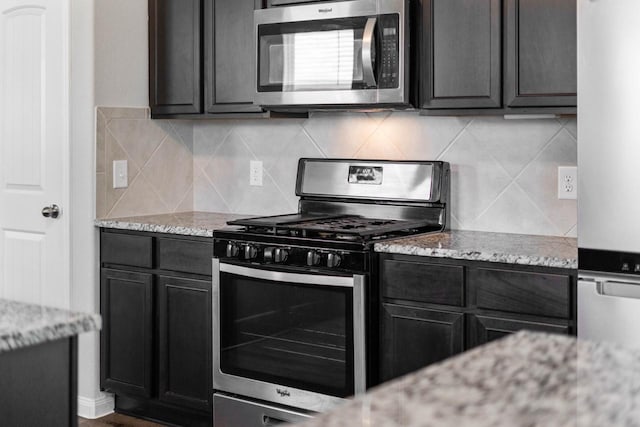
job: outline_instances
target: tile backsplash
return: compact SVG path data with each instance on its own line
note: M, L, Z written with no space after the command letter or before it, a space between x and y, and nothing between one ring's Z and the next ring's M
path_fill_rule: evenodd
M174 212L193 210L193 125L189 122L185 123L176 121L150 120L149 108L105 108L101 107L96 109L96 217L101 218L112 218L124 216ZM112 160L128 160L128 187L117 189L113 188Z
M501 117L425 117L413 112L375 113L315 113L308 119L237 120L201 121L150 121L147 109L131 110L136 117L122 118L121 109L99 109L97 134L98 152L98 215L108 217L183 210L215 211L262 215L284 213L296 210L295 181L299 157L330 157L382 159L444 160L452 164L452 228L459 229L535 234L576 236L576 200L557 200L557 167L577 165L576 119L505 120ZM110 190L111 174L103 164L100 168L100 155L103 151L106 164L124 154L133 160L134 168L130 165L129 190ZM264 165L263 187L249 186L249 160L262 160ZM191 166L184 164L193 159Z

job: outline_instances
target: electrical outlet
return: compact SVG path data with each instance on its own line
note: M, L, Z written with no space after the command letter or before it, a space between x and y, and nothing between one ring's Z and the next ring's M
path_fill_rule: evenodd
M263 186L263 161L256 161L252 160L250 163L250 169L249 184L252 186Z
M572 166L570 167L558 167L558 199L577 199L577 167Z
M113 188L128 188L128 165L127 160L114 160L113 163Z

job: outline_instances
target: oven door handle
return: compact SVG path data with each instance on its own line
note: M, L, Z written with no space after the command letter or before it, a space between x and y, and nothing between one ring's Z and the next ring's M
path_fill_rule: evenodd
M294 273L266 270L241 266L233 264L219 263L219 271L231 274L247 277L277 282L295 283L324 286L353 288L355 280L353 276L334 276L310 274Z

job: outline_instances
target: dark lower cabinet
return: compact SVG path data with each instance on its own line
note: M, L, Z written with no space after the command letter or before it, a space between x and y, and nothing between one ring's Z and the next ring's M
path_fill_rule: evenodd
M158 291L159 338L159 398L164 401L197 409L210 410L212 379L211 343L212 339L211 292L211 282L160 275L157 279Z
M478 315L468 315L468 349L503 337L509 334L522 330L527 330L563 334L569 334L569 326L565 324L546 323L542 322L519 320Z
M460 313L433 310L424 308L383 303L381 325L382 329L381 338L381 347L383 351L381 361L381 379L385 381L403 375L461 352L464 347L464 315Z
M466 350L523 329L560 334L575 334L575 296L577 271L558 268L538 267L393 254L382 254L378 257L381 301L380 308L379 368L378 376L382 382L416 370Z
M103 318L103 328L101 332L101 388L115 394L115 412L158 421L165 424L210 427L212 423L212 334L211 261L213 254L213 239L209 238L105 229L101 230L101 311Z
M0 354L0 424L4 427L20 427L59 426L74 427L78 426L77 395L77 370L78 360L77 335L5 352Z
M153 358L153 297L152 289L153 283L151 274L103 268L101 274L101 311L103 319L103 328L101 334L101 386L108 391L142 397L150 397L152 393Z

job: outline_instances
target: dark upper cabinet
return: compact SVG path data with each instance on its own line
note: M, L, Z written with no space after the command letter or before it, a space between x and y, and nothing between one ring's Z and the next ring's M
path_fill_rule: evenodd
M101 386L107 391L142 397L150 397L152 393L153 299L151 274L102 268L101 277L101 312L103 319L103 328L101 332Z
M254 10L262 7L262 1L256 0L205 0L205 39L206 113L261 113L262 109L258 106L252 104L255 85L252 84L254 77L253 20Z
M211 281L206 281L166 276L157 277L158 289L159 341L159 399L167 402L196 409L210 410L212 395L212 366Z
M149 93L152 115L197 114L203 112L202 99L203 94L201 42L202 20L203 15L202 0L149 0Z
M149 87L152 118L189 117L215 117L220 114L233 114L262 113L262 109L252 104L254 64L253 43L253 10L262 6L261 0L149 0Z
M502 114L528 112L575 113L577 84L576 57L577 50L576 27L576 0L421 0L413 4L420 10L413 15L420 16L416 23L420 59L414 80L419 86L419 107L434 114L439 110L449 114L477 112L483 111L490 114Z
M505 104L509 107L539 107L576 106L577 78L577 28L576 19L577 11L576 0L506 0L505 65Z
M501 42L502 32L501 25L502 9L500 0L422 0L422 36L419 42L421 63L420 88L421 108L481 108L500 107L502 102L501 77Z
M381 359L381 380L385 381L403 375L461 352L464 345L464 315L460 313L432 310L420 307L383 303L382 307L381 332L381 346L384 350Z

